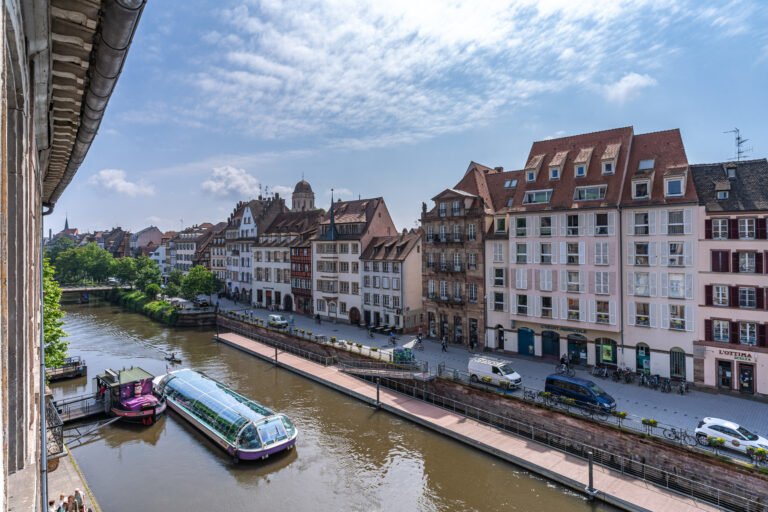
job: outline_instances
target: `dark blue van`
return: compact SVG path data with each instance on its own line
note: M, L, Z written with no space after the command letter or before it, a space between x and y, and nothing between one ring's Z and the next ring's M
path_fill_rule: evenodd
M613 411L617 405L613 398L593 382L589 380L561 375L554 374L547 377L545 387L545 391L556 395L574 399L580 404L585 405L598 406L607 411Z

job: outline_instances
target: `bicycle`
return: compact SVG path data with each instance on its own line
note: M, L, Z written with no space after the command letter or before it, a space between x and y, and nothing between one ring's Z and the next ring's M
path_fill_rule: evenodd
M555 372L559 375L566 375L570 377L574 377L576 373L574 369L564 363L560 363L555 366Z
M691 446L696 446L698 443L697 438L686 431L681 429L677 429L673 427L663 429L663 434L666 439L679 442L686 445Z
M608 419L609 413L603 408L599 406L589 405L580 406L580 410L581 414L585 416L595 420L604 421Z
M535 390L524 388L524 394L523 392L524 398L525 400L536 401L536 400L539 395Z
M664 393L668 393L671 392L671 380L667 378L663 378L661 381L660 386L660 391Z
M686 380L682 380L679 384L678 393L682 395L686 394L688 391L688 384Z

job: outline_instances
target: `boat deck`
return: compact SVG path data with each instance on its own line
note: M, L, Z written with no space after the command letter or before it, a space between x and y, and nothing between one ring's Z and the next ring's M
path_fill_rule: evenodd
M588 465L587 461L505 433L488 425L477 422L469 418L381 387L379 398L381 408L466 443L561 484L581 492L586 488L588 476ZM596 465L594 469L594 485L598 492L598 498L626 510L673 510L677 512L702 511L715 511L719 508L665 490L648 483ZM344 393L372 404L376 403L377 390L375 385L343 372L337 367L320 365L294 355L280 352L277 357L278 365ZM219 341L257 357L274 362L275 348L233 333L218 334Z

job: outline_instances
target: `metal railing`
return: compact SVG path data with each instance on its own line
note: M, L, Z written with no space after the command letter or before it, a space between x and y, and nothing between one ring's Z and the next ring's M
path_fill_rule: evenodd
M63 422L58 413L50 398L46 398L46 451L49 459L60 456L65 453L63 430Z

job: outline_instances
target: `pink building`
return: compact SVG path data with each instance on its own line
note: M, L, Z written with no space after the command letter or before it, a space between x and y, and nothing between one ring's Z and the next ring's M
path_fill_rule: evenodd
M768 239L768 186L768 160L757 160L691 166L693 177L704 212L699 219L700 240L698 250L699 259L700 325L699 337L695 344L695 379L708 386L749 394L768 395L768 348L766 344L768 317L766 295L768 288Z

